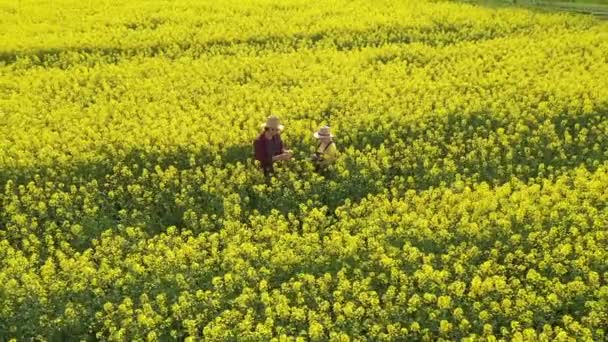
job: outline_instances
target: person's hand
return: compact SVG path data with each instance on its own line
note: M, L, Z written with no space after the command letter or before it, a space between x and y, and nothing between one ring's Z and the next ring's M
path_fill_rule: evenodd
M284 152L281 156L281 160L290 160L292 158L293 154L294 153L288 152Z
M274 158L273 156L273 160L278 161L282 161L286 160L290 158L290 155L284 152L284 153L277 155Z
M283 153L278 156L278 160L284 161L282 160L288 160L292 158L293 154L294 153L290 150L285 150Z

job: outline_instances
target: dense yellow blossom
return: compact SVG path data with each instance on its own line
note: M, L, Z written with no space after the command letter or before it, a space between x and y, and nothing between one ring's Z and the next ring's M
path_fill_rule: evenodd
M504 340L604 340L608 311L608 24L586 16L530 12L522 9L493 9L443 1L243 0L199 1L0 1L0 284L0 340L223 341ZM268 184L252 160L252 142L266 116L278 114L286 127L282 138L296 153L293 162L277 167L277 174ZM326 177L316 174L307 159L316 146L311 133L326 123L331 126L341 155Z

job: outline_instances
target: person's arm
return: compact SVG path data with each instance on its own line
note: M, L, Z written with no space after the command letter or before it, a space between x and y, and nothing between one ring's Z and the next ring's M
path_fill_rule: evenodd
M279 147L279 151L282 152L278 155L272 157L273 161L283 160L287 160L291 158L292 154L292 152L291 151L286 149L285 147L286 147L282 140L280 136L277 136Z
M276 155L272 157L272 161L279 161L291 159L292 155L292 152L290 151L286 151L278 155Z

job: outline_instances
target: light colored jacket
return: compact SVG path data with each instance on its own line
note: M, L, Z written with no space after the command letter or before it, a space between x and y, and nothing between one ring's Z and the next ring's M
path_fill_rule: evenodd
M322 158L319 162L318 164L321 166L328 166L332 164L337 160L339 153L337 149L336 144L332 141L326 146L322 146L322 144L318 145L317 152L321 154Z

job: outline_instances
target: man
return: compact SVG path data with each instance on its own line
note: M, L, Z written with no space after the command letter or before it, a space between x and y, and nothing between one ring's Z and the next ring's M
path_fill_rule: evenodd
M270 116L265 123L261 125L263 131L254 142L254 153L255 159L259 161L261 169L264 171L264 175L268 177L274 172L273 164L277 161L290 160L294 154L289 150L285 150L280 134L284 127L280 122L279 118L275 116Z

